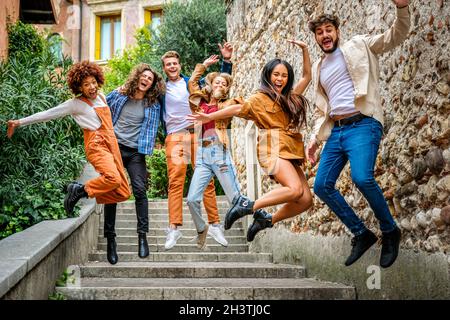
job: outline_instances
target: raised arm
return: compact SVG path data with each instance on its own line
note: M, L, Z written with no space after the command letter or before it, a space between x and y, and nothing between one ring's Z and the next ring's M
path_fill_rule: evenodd
M32 115L21 119L15 120L10 120L7 122L8 126L7 133L8 138L11 138L15 131L15 129L21 126L30 125L30 124L46 122L55 119L63 117L67 115L74 114L73 103L69 100L55 107Z
M222 46L219 42L218 46L221 53L223 59L220 70L221 73L227 73L231 75L232 73L232 66L231 59L233 51L232 43L226 42Z
M293 90L295 94L299 95L303 94L306 89L311 81L312 77L311 63L308 48L306 42L291 39L287 41L298 46L302 49L303 57L303 75L302 77L295 86Z
M396 18L392 26L385 32L381 34L369 37L368 38L368 43L369 47L373 53L377 54L381 54L388 51L392 49L398 45L405 40L409 32L410 27L409 0L393 0L393 3L397 6L396 13Z
M187 119L193 122L195 121L199 121L205 123L215 120L220 120L230 118L234 116L238 115L242 108L242 104L238 104L236 105L232 105L215 112L209 114L201 113L197 113L190 115L187 116Z
M189 93L193 94L192 93L201 89L199 82L202 77L203 73L205 72L208 67L218 62L219 60L219 56L217 55L211 55L210 57L205 60L202 64L197 64L192 75L191 76L188 82L188 87Z

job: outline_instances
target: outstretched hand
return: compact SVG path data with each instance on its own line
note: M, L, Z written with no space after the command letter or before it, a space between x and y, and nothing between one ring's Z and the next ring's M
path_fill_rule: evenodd
M233 50L232 44L229 42L225 42L223 45L223 47L219 42L218 46L222 56L224 60L230 60L232 56Z
M204 61L203 64L207 68L212 65L218 62L219 60L219 56L217 55L212 55Z
M405 7L409 5L409 0L392 0L397 7L400 8Z
M299 40L290 39L286 40L290 43L291 43L298 46L302 49L307 49L308 46L306 42L301 41Z
M204 123L206 123L212 120L209 117L209 115L204 113L198 112L198 113L187 115L186 119L192 122L194 122L198 121Z
M20 126L20 124L19 120L9 120L7 123L8 126L7 133L8 138L11 138L14 133L15 129Z

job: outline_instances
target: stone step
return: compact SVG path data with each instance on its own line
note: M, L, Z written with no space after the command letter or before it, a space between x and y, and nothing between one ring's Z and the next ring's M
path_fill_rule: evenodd
M116 220L115 225L116 228L136 228L137 226L137 221L127 220ZM153 228L167 228L169 224L167 218L166 221L154 221L151 219L149 219L149 225ZM194 223L191 217L191 219L187 219L183 221L183 228L192 229L196 228ZM234 221L233 227L240 228L242 227L242 219L239 220L235 222ZM103 225L103 221L101 221L101 225Z
M209 245L203 250L198 249L195 242L190 243L192 244L177 244L169 251L174 252L231 252L248 252L248 245L236 244L231 244L226 247L216 243ZM129 243L127 244L117 244L117 249L118 253L123 252L138 252L138 243ZM164 248L164 244L160 245L154 245L150 244L149 247L150 253L159 252L164 252L168 251ZM102 251L106 251L108 245L104 244L98 244L97 248Z
M169 216L167 212L163 213L159 213L155 214L156 213L149 212L148 216L150 221L158 221L165 222L168 224L169 220ZM133 221L137 221L136 211L133 211L129 213L116 213L116 220L122 220ZM192 221L192 216L190 213L186 213L182 215L183 222L186 221ZM219 214L219 220L223 222L225 218L226 214L222 213L223 214ZM207 216L205 212L202 216L205 221L207 221ZM100 221L103 222L104 220L104 214L100 215Z
M232 300L236 299L243 300L268 300L333 299L355 299L355 289L348 286L305 278L297 279L272 279L268 280L264 278L240 278L236 279L222 278L187 278L183 279L165 278L81 278L81 287L57 287L56 291L64 295L69 300L112 300L125 299L140 300L144 299L149 300Z
M164 214L168 217L168 208L150 208L149 207L148 212L150 215L155 214ZM124 208L118 209L116 210L116 214L135 214L136 210L134 206L129 208ZM220 215L225 215L229 209L229 207L225 207L223 208L218 208L218 211ZM190 217L190 212L188 208L187 207L182 210L183 215L189 215ZM202 210L202 214L206 216L206 212L203 208Z
M149 209L148 212L149 217L161 217L163 221L163 219L167 220L169 216L168 211L168 209ZM123 216L132 216L136 217L136 211L133 207L129 209L124 209L116 210L116 217ZM186 209L182 211L182 217L184 218L191 217L190 211ZM228 210L229 209L219 209L219 217L224 218ZM202 209L202 216L207 217L206 211ZM104 217L103 213L99 216Z
M154 252L145 258L139 258L137 251L129 252L118 252L119 262L141 262L145 261L166 262L240 262L263 263L272 263L272 254L268 253L231 252L172 252L174 248L165 252ZM92 262L96 261L103 262L107 262L106 251L96 251L89 254L88 260Z
M115 241L119 244L124 244L137 242L138 238L138 234L131 236L117 236ZM248 243L245 236L225 236L229 244L240 244L244 245ZM164 245L166 241L166 236L147 236L148 243L155 245ZM177 244L188 244L192 237L182 236L177 242ZM105 237L99 235L98 240L98 244L106 244L107 242ZM215 240L208 236L207 239L207 244L216 244Z
M168 202L166 201L149 201L148 204L149 208L168 208ZM133 201L128 201L120 203L117 205L117 209L124 209L135 208L135 202ZM217 201L217 207L220 208L229 208L230 204L226 200L224 201ZM188 208L186 200L183 200L182 206L186 209ZM202 203L202 208L204 208L203 204Z
M301 278L305 277L305 269L300 266L263 263L212 262L119 262L113 266L106 262L95 262L80 266L81 277L90 278L96 277L109 278L295 278Z
M128 228L116 227L115 231L116 231L117 236L131 236L133 235L137 237L136 224L135 224ZM224 232L225 237L230 236L241 236L246 235L247 230L240 228L235 227L235 224L233 224L232 228ZM156 228L151 224L149 229L148 236L166 236L166 230L168 226L161 228ZM185 225L178 229L182 232L183 237L193 237L197 235L196 229L192 228L185 228ZM99 236L103 236L103 224L101 224L99 230Z

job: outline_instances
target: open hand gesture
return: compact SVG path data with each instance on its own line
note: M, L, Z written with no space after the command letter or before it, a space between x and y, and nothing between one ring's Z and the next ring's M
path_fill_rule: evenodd
M204 61L203 64L207 68L212 65L218 62L219 60L219 56L217 55L212 55Z
M290 40L286 40L289 42L300 47L302 49L307 49L308 46L307 43L304 42L299 40L289 39Z
M233 51L233 48L230 42L225 42L223 46L219 43L218 46L220 50L221 54L223 58L223 59L228 61L231 59Z
M11 138L14 133L15 129L20 126L20 124L19 120L9 120L7 123L8 126L7 133L8 138Z
M209 115L204 113L199 112L194 114L188 115L187 115L186 119L193 122L200 121L198 122L206 123L212 120L209 117Z

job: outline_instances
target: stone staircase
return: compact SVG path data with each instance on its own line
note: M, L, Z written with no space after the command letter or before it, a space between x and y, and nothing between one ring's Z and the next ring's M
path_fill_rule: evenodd
M67 299L98 300L102 299L203 300L262 300L297 299L355 299L355 291L353 287L306 278L306 269L301 266L276 264L272 263L272 255L268 253L255 253L249 252L243 221L237 221L230 230L225 231L225 236L230 244L224 248L208 236L206 251L198 250L195 241L190 242L197 234L187 207L183 208L183 225L181 229L183 236L171 250L165 252L164 245L166 237L165 230L168 225L167 201L149 201L149 221L150 229L148 235L150 254L145 260L138 257L137 248L136 220L134 202L128 201L118 205L116 227L119 261L116 265L110 265L106 259L106 240L103 236L103 215L101 215L97 250L89 255L89 261L84 265L78 266L80 278L78 284L65 287L56 287L56 291L64 295ZM222 222L229 205L223 197L218 197L218 205Z

